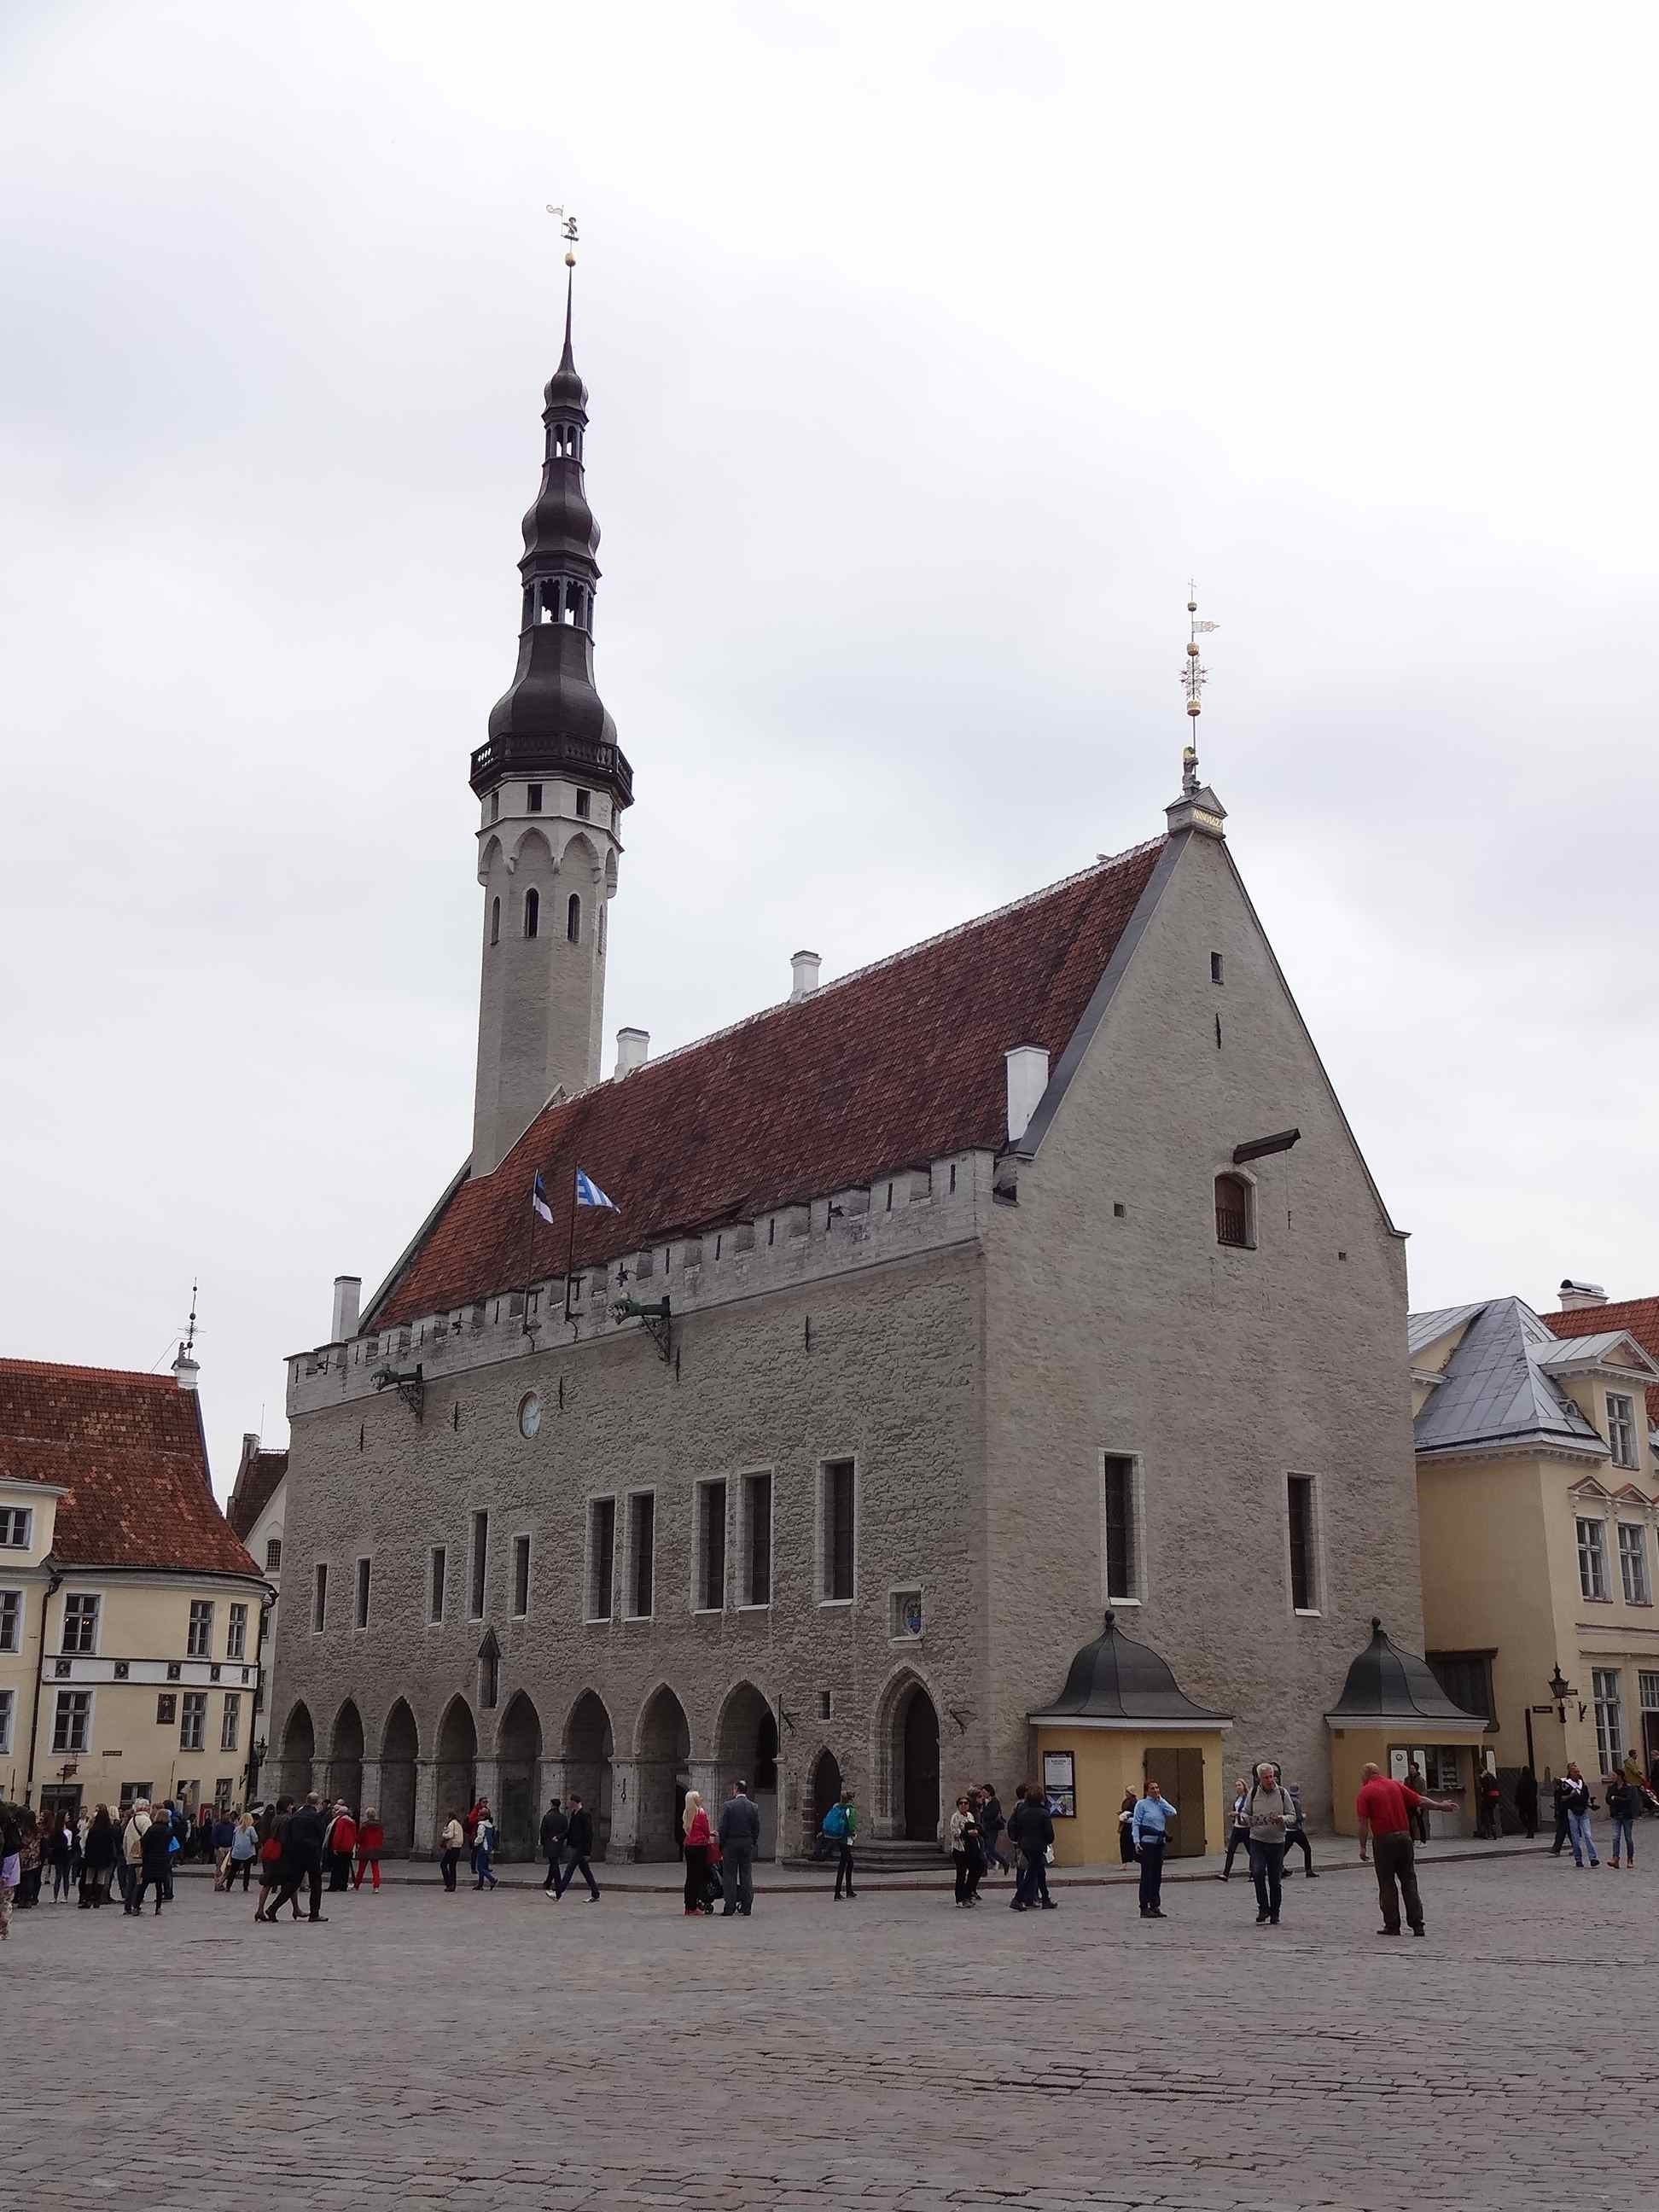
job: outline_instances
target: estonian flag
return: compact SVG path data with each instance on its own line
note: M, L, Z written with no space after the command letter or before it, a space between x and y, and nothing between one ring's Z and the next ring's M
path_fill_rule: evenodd
M532 1202L534 1212L551 1225L555 1218L548 1200L542 1174L538 1170L532 1184Z
M620 1211L613 1200L595 1184L584 1171L578 1168L575 1172L575 1201L578 1206Z

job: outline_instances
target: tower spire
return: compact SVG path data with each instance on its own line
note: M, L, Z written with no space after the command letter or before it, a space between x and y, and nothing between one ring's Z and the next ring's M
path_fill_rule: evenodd
M1197 721L1201 711L1201 690L1207 679L1207 670L1200 664L1199 634L1212 632L1219 626L1212 621L1198 620L1194 580L1189 580L1188 609L1189 618L1189 634L1183 676L1189 734L1182 756L1182 796L1194 797L1200 789L1197 747Z
M592 650L599 532L586 495L584 465L589 393L574 365L573 337L575 219L550 207L560 222L568 278L562 354L544 391L544 448L540 489L523 522L521 622L514 678L489 715L487 742L472 753L470 781L481 805L478 878L485 889L483 964L471 1172L489 1173L557 1088L573 1093L599 1080L607 905L616 888L621 814L632 800L632 772L594 682Z

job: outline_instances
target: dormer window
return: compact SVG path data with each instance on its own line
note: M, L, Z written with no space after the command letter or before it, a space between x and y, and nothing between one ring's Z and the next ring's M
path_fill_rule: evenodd
M1214 1194L1216 1238L1219 1245L1250 1249L1255 1243L1252 1186L1243 1177L1224 1172L1215 1178Z
M1633 1401L1629 1395L1609 1392L1607 1396L1608 1440L1613 1464L1622 1468L1637 1469L1638 1463L1636 1450L1636 1435Z

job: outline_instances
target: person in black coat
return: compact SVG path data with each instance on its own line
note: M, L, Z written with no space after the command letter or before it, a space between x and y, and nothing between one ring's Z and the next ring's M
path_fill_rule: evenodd
M1515 1794L1516 1812L1528 1840L1534 1839L1537 1829L1539 1796L1537 1782L1530 1764L1523 1765L1516 1782Z
M153 1882L155 1889L154 1912L159 1916L168 1894L168 1880L173 1834L170 1820L164 1819L152 1820L143 1836L141 1846L140 1874L133 1910L142 1911L145 1889Z
M548 1894L556 1894L559 1885L559 1865L569 1826L569 1818L562 1809L560 1798L554 1796L539 1827L541 1850L547 1862L547 1874L544 1888Z
M564 1842L565 1863L562 1874L553 1893L556 1899L561 1899L578 1871L586 1879L591 1901L598 1901L601 1893L589 1863L589 1855L592 1848L592 1829L591 1819L580 1796L573 1794Z
M309 1886L309 1922L319 1924L327 1918L321 1911L323 1846L329 1822L321 1810L319 1794L312 1791L302 1807L290 1815L283 1841L283 1885L265 1917L274 1919L284 1901L297 1907L297 1894L302 1882Z
M117 1834L106 1808L100 1804L89 1826L83 1853L79 1905L82 1909L100 1907L107 1895L117 1858Z
M1048 1897L1046 1876L1047 1850L1054 1844L1054 1826L1044 1800L1034 1788L1027 1785L1009 1820L1007 1832L1021 1854L1022 1869L1010 1909L1023 1911L1035 1901L1043 1909L1055 1909Z

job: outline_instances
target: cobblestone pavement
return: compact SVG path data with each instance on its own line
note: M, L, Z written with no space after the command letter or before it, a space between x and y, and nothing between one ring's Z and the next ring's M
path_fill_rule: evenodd
M752 1920L685 1922L664 1896L615 1891L602 1901L404 1886L329 1900L329 1924L253 1928L248 1905L192 1881L159 1922L47 1905L18 1917L0 1957L6 2089L0 2208L258 2202L276 2190L305 2205L494 2212L651 2205L754 2212L891 2207L1176 2208L1178 2212L1571 2203L1576 2211L1656 2202L1652 2058L1658 2016L1654 1854L1637 1873L1589 1872L1544 1856L1424 1864L1429 1939L1382 1940L1368 1873L1288 1881L1283 1927L1257 1930L1248 1882L1173 1885L1164 1923L1144 1923L1121 1890L1073 1890L1054 1914L1010 1915L995 1890L970 1914L933 1892L758 1902ZM1547 2164L1570 2179L1539 2194Z

